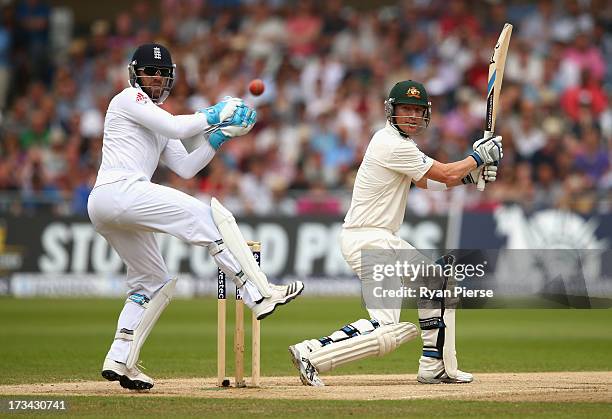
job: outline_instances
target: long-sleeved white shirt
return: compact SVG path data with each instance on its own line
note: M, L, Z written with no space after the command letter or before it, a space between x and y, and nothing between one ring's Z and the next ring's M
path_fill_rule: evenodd
M188 153L180 140L189 138L201 133L209 126L205 114L201 113L174 116L159 107L139 88L128 87L111 99L105 118L101 165L98 172L96 186L135 176L143 177L150 180L160 160L181 177L188 178L193 176L210 162L216 151L206 141L192 153Z

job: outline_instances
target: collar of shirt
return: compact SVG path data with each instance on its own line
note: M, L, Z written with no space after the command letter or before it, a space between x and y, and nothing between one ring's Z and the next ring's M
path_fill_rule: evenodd
M390 135L395 136L403 140L414 142L414 140L408 136L406 135L401 135L398 131L398 130L393 127L389 121L387 121L384 130Z

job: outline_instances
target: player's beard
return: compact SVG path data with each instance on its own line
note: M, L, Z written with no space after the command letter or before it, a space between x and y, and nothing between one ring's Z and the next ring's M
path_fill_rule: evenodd
M155 102L159 100L163 92L163 87L161 86L142 86L142 90Z
M139 84L141 88L149 97L154 103L158 102L162 96L164 92L164 86L168 83L165 77L162 79L162 83L159 85L156 84L152 85L148 84L148 82L153 82L153 77L141 75L139 80Z

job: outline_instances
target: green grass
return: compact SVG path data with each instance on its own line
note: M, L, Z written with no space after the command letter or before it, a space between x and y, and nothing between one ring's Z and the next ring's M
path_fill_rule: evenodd
M475 372L568 371L611 370L612 365L609 361L612 350L612 310L461 310L458 314L458 350L462 369ZM78 380L100 380L99 373L102 361L114 334L117 316L123 305L122 300L22 299L0 298L0 384L10 384ZM602 417L609 416L610 403L553 403L427 400L387 401L249 400L167 397L159 398L131 392L131 396L86 397L82 396L66 396L70 416L106 417L110 416L133 417L189 416L232 417L247 416L286 417L290 415L303 417L342 416L369 417L419 416L430 417ZM216 301L212 299L174 300L161 318L141 353L148 373L157 378L214 376L216 372ZM262 370L265 375L295 375L287 354L286 346L304 339L326 335L346 323L366 315L358 299L302 298L282 308L272 317L262 322ZM416 373L421 342L417 340L382 358L372 358L336 370L335 374L370 373ZM0 414L4 413L7 399L35 399L31 396L1 396ZM405 310L403 320L417 322L416 310ZM42 416L47 412L19 412L19 416ZM228 320L228 335L233 333L231 313ZM232 339L228 336L228 355Z
M65 397L68 408L66 412L71 416L107 417L112 416L151 418L154 411L154 417L172 416L177 417L254 417L288 417L292 416L305 417L333 417L342 416L365 417L467 417L474 418L497 417L520 417L555 418L559 417L588 418L609 416L610 404L600 403L534 403L486 402L423 400L395 401L325 401L285 400L258 400L200 399L173 397L163 398L140 396L134 397ZM34 417L40 417L44 412L25 412ZM49 415L60 416L59 412L49 412ZM19 399L30 399L28 396Z
M461 310L458 314L458 353L461 367L468 371L481 372L565 371L611 370L610 356L612 352L612 310L560 310ZM80 379L97 381L102 361L114 335L117 316L123 304L121 300L87 299L19 299L1 298L0 303L0 384L43 382ZM191 377L214 376L216 372L216 301L212 299L174 300L161 318L141 353L141 358L153 377ZM365 312L357 299L303 298L282 308L270 318L262 321L262 370L264 375L291 375L295 373L287 353L287 346L304 339L326 335L346 323L364 316ZM370 359L333 371L337 374L368 373L416 373L421 343L417 340L404 346L386 357ZM417 322L415 310L405 310L403 320ZM228 335L233 332L231 315L228 320ZM228 336L228 354L232 339Z

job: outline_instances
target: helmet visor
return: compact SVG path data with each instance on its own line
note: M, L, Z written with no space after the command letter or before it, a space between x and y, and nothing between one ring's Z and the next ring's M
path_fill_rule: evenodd
M424 131L428 127L431 116L431 106L429 102L427 107L419 104L399 103L396 104L394 99L392 98L385 101L385 111L388 121L401 133L411 135L418 134ZM403 105L411 105L419 112L414 112L406 114L398 114L397 107Z

